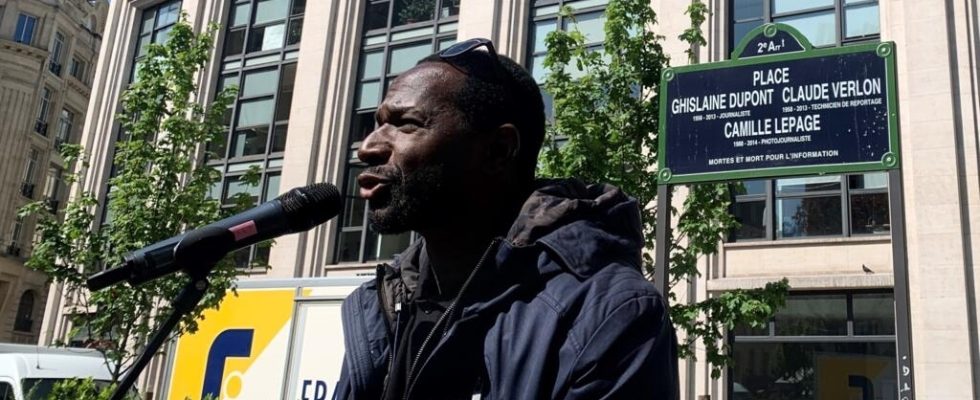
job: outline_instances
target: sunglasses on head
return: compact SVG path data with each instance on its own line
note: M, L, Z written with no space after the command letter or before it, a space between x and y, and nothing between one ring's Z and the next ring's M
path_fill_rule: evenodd
M454 44L438 53L440 59L455 67L464 73L489 81L494 81L503 84L501 63L492 42L488 39L482 38L473 38ZM475 51L481 47L487 47L485 52Z

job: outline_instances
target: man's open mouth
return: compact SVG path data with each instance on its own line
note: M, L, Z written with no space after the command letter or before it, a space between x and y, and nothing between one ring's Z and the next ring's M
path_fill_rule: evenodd
M384 194L386 194L390 185L394 180L392 178L378 174L369 172L364 172L357 176L357 181L360 187L360 196L365 199L370 201L372 198L376 198Z

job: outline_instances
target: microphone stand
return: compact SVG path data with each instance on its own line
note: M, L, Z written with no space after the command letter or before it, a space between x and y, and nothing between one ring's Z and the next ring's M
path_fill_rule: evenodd
M173 310L148 343L125 376L112 393L110 400L124 400L128 392L134 385L139 376L159 349L171 334L182 318L196 307L203 297L210 285L208 275L217 263L213 262L203 268L189 268L184 270L191 278L172 303Z

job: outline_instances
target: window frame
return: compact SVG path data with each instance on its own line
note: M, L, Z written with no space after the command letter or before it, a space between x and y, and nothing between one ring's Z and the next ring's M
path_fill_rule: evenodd
M62 67L62 58L64 55L66 48L66 38L60 31L55 30L53 35L51 48L49 54L48 71L57 76L61 77Z
M36 306L36 301L34 292L31 288L23 292L19 299L13 327L13 332L28 333L33 333L34 323L34 313ZM30 300L26 302L28 307L28 308L24 310L25 300Z
M809 192L783 194L777 193L776 182L782 179L792 179L801 177L792 177L746 180L762 182L765 186L765 194L757 194L743 195L735 194L731 187L739 182L730 182L731 202L730 212L734 217L736 205L765 199L765 212L763 218L763 223L766 233L765 237L755 238L737 238L738 231L734 229L727 235L727 242L732 243L761 242L805 240L816 240L830 238L863 237L890 237L890 230L872 233L855 233L851 225L853 213L852 196L866 194L888 194L887 178L884 187L867 189L852 189L849 184L851 177L880 174L887 174L887 172L868 172L850 174L828 175L840 177L840 190L825 190ZM777 207L780 199L796 199L838 196L841 203L841 234L802 236L782 236L781 231L776 225L779 221ZM890 219L891 213L889 204L888 214Z
M892 288L871 288L869 289L835 290L816 290L794 291L789 296L820 295L818 296L846 295L846 333L842 335L775 335L775 315L773 315L767 323L765 335L736 334L734 329L727 330L726 335L731 357L735 356L736 346L740 343L754 344L821 343L890 343L895 344L897 340L897 326L891 335L856 335L854 329L854 296L872 294L891 294L893 303L895 294ZM727 368L726 390L728 398L734 398L735 365L731 364ZM893 308L894 321L897 321L898 317Z
M360 108L358 102L362 95L360 90L365 84L378 83L377 94L378 104L382 101L388 85L402 72L392 73L390 64L392 52L399 49L427 43L431 46L432 54L441 50L444 43L449 44L456 42L459 19L459 13L442 18L439 13L444 3L456 0L431 0L434 4L434 18L429 20L393 26L397 0L360 0L364 11L364 16L360 22L359 48L353 66L353 83L350 98L351 105L348 112L351 118L346 127L347 156L343 160L343 184L341 189L344 196L343 210L336 227L334 253L331 258L333 264L363 264L369 262L385 260L385 258L369 254L368 243L377 246L383 235L370 230L366 203L360 225L345 226L346 214L350 204L359 198L356 194L350 195L357 182L350 178L352 168L362 168L367 166L356 157L356 152L362 142L361 138L356 137L360 121L369 115L373 117L378 105ZM367 29L368 15L367 11L369 7L387 4L386 24L383 28ZM345 234L354 234L360 232L358 245L357 260L342 260L341 248ZM364 55L381 52L380 67L380 74L373 77L362 77ZM419 238L416 232L409 232L409 245ZM422 32L411 36L406 35L413 32ZM423 32L430 27L431 31Z
M284 141L288 139L290 110L295 92L299 47L302 42L302 35L295 44L288 44L290 25L305 18L307 0L285 0L285 17L255 24L258 0L225 0L227 8L223 17L225 22L220 43L216 45L220 67L213 82L215 95L224 89L226 83L242 89L247 74L265 71L275 71L275 80L271 92L245 96L240 91L228 107L228 124L224 127L221 141L208 141L203 160L208 167L217 169L222 177L208 193L226 210L234 204L226 202L228 195L227 186L247 172L249 166L258 166L261 174L256 190L258 194L256 205L270 200L283 189L277 186L275 193L269 192L271 177L281 175L285 146L280 149L275 148L277 133L282 127L286 129ZM251 52L247 51L250 37L255 29L282 23L284 27L282 45L276 48ZM235 156L234 147L236 136L245 129L258 127L266 126L264 146L262 152ZM239 125L239 117L242 106L255 101L271 101L270 118L267 125ZM239 254L247 253L247 261L238 266L241 273L254 274L263 274L267 269L253 266L260 252L268 253L272 247L262 248L257 243L232 253L233 258L237 263ZM227 44L232 32L242 31L241 52L226 56ZM232 25L236 6L248 4L248 15L243 25ZM284 90L287 86L291 89L288 102ZM287 82L287 72L292 69L291 82Z
M735 50L738 43L735 37L735 24L758 21L762 24L776 22L775 19L783 19L829 11L833 11L835 27L835 41L830 44L813 47L822 48L836 47L850 44L875 41L880 40L880 29L878 34L865 35L848 38L846 34L846 12L848 7L859 7L877 3L879 7L879 23L880 21L880 0L864 0L858 3L848 5L845 0L833 0L833 5L825 6L810 7L787 12L773 13L773 0L762 0L763 5L762 14L757 17L745 18L736 20L734 12L736 0L727 0L727 9L726 33L727 37L728 54Z
M69 69L69 75L73 77L79 81L87 84L85 73L86 71L87 63L83 60L73 54L70 60Z
M38 18L35 16L27 13L21 12L18 16L14 34L14 41L20 43L28 45L33 44L34 35L36 28Z

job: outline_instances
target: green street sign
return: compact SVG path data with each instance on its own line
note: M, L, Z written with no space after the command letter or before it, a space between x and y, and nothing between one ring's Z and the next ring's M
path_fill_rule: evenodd
M665 184L738 180L744 179L889 170L900 165L894 43L889 42L816 49L795 28L782 24L766 24L753 30L740 42L729 61L670 68L663 72L660 89L659 182Z

